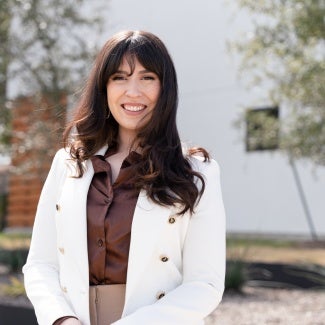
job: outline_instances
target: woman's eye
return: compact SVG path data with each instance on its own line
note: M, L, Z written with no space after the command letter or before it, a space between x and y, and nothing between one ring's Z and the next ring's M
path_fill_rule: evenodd
M155 80L155 77L153 76L145 76L141 79L146 80Z
M113 81L126 80L126 77L124 76L117 75L115 76L114 76L111 78Z

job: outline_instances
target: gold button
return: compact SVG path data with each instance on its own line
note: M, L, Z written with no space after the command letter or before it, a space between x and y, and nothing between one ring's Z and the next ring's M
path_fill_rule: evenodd
M158 292L156 297L157 297L158 300L164 297L165 296L165 292L161 291L159 292Z
M59 204L56 204L56 210L59 211L60 211L61 208Z
M59 250L61 254L65 254L63 253L65 252L63 247L59 247Z
M170 217L168 221L170 224L176 223L174 222L176 221L174 217Z
M167 256L161 256L161 258L160 258L162 262L167 262L169 260Z
M65 286L61 286L61 290L66 293L67 293L67 288Z

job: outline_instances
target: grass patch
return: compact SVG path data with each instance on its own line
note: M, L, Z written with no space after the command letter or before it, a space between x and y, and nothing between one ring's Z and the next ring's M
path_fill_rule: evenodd
M297 242L277 239L271 240L273 239L253 238L235 238L231 237L230 239L228 236L227 241L227 247L244 247L255 246L272 247L276 248L281 247L295 247L296 243Z
M0 293L7 296L16 297L21 296L25 296L26 294L23 281L17 277L11 276L10 279L10 283L8 284L1 284L0 287Z
M0 250L3 249L28 249L30 245L31 235L32 234L22 233L0 233Z
M285 240L279 239L239 237L235 236L233 237L229 236L227 239L227 259L234 260L242 260L246 262L283 263L311 265L313 264L318 265L325 266L325 247L324 243L311 241L305 242L301 240Z

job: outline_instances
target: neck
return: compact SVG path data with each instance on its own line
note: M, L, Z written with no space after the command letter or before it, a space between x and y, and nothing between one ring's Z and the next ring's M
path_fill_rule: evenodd
M125 152L125 153L130 151L132 145L135 139L135 132L127 131L119 129L118 140L118 144L119 142L118 148L118 152L121 153Z

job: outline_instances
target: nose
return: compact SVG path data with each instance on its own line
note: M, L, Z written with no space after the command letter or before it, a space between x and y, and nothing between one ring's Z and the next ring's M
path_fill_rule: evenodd
M126 95L130 97L139 97L141 94L141 88L138 81L136 80L129 80L126 90Z

